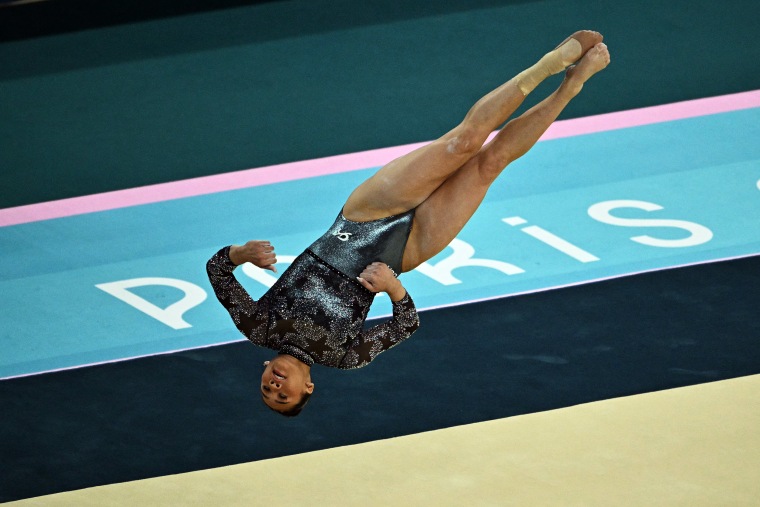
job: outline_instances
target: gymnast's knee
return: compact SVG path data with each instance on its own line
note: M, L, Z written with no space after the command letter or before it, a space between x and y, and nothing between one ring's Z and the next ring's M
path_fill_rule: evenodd
M478 127L465 124L463 124L452 131L450 135L446 137L446 150L449 154L457 156L465 156L472 157L478 152L487 137L488 133L484 133Z
M510 156L505 156L504 154L498 155L489 150L485 150L478 156L478 171L480 176L485 183L490 183L497 179L507 166L516 159Z

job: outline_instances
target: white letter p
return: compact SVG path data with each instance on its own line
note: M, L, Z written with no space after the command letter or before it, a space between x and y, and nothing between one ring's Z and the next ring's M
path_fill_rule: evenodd
M201 303L208 297L203 289L192 283L172 278L146 277L99 284L94 286L117 298L174 329L181 329L193 327L181 318L185 312ZM178 301L162 309L131 292L127 289L137 287L148 286L151 285L162 285L176 288L184 292L185 296Z

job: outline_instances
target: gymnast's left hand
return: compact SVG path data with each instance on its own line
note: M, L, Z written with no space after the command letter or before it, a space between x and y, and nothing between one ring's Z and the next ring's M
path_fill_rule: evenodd
M372 292L386 292L390 296L392 301L399 301L405 296L406 291L391 269L386 264L379 262L374 262L366 267L357 279L363 286Z
M261 240L251 240L241 246L235 245L231 246L229 252L229 259L236 265L240 265L249 262L260 268L270 270L276 273L277 271L275 264L277 262L273 247L269 241Z

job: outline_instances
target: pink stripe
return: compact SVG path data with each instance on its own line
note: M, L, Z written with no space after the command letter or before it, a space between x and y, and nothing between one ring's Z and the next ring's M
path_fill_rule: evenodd
M326 175L380 166L427 143L417 143L406 145L265 167L85 196L16 207L0 210L0 227L164 201ZM760 90L599 115L555 122L543 136L542 140L554 139L638 126L751 108L760 107Z
M558 122L552 125L542 138L543 140L574 136L677 120L746 109L760 107L760 90L746 92L710 98L698 99L670 104L617 112Z

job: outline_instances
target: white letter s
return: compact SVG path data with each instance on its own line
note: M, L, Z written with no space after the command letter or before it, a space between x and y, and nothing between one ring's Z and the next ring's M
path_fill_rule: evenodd
M606 224L628 227L672 227L685 230L690 233L688 237L680 239L661 239L646 235L636 236L629 238L634 241L649 246L669 248L674 248L694 246L708 242L714 236L711 230L699 224L687 221L668 219L634 219L614 217L609 212L616 208L635 208L647 211L655 211L664 209L660 206L650 202L634 200L613 200L598 203L589 207L588 212L589 216L598 221Z

